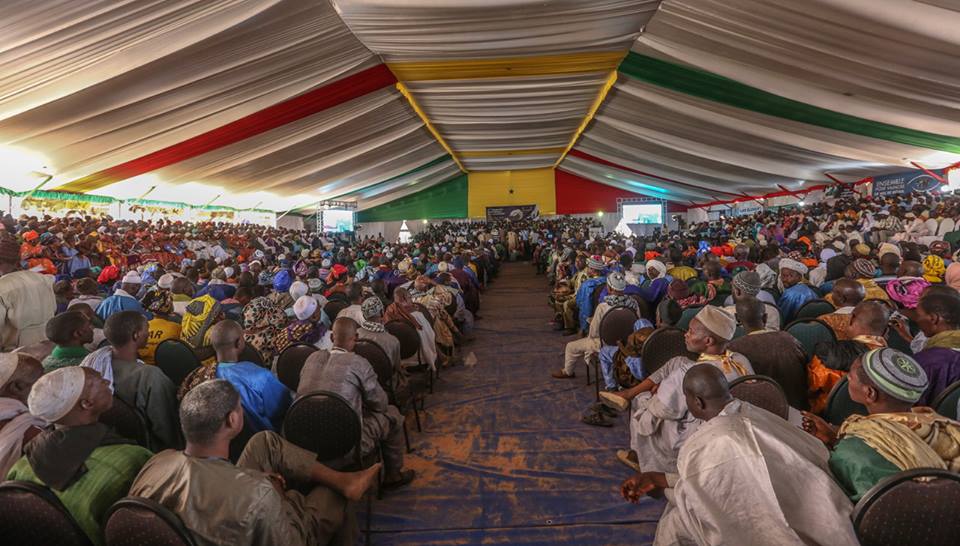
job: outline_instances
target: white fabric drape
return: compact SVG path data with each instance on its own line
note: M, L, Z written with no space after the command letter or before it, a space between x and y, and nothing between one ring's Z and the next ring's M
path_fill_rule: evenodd
M358 196L358 209L363 211L424 190L447 181L460 174L459 168L451 160L409 175L402 177L383 186L377 186L365 192Z

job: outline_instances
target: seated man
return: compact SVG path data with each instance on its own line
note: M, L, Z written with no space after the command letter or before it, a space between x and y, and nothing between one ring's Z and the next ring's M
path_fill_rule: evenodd
M384 307L382 301L376 297L369 297L362 302L362 313L363 319L358 330L358 338L372 341L384 350L391 362L395 375L400 372L400 345L399 340L385 329L383 322Z
M689 413L681 388L683 377L688 370L703 363L719 368L729 380L754 373L751 365L744 355L727 350L727 346L736 329L735 319L717 307L707 305L692 319L685 337L687 351L701 354L695 362L684 356L674 357L635 387L616 394L607 392L603 401L624 410L628 400L633 399L633 409L630 421L630 433L631 451L618 450L618 458L630 467L665 472L675 472L678 449L701 422Z
M293 305L296 319L279 330L274 339L274 346L278 354L291 345L299 343L317 344L321 339L325 330L320 323L322 311L315 298L306 294L295 301Z
M94 545L103 545L102 526L106 513L113 503L127 495L130 485L142 467L152 455L150 451L112 433L107 426L99 423L100 416L113 406L108 382L93 369L81 367L67 367L50 372L36 381L27 400L31 415L57 425L41 433L25 446L25 456L16 463L7 475L7 479L28 481L47 486L54 492Z
M849 392L852 400L866 406L868 415L851 415L837 429L814 414L804 413L803 428L831 447L830 468L837 481L855 503L882 479L904 470L919 468L948 469L955 473L960 467L960 426L957 422L938 415L929 408L912 407L929 384L924 370L910 357L894 349L882 348L869 351L853 363L849 376Z
M93 341L94 335L92 323L83 313L76 311L69 311L53 317L46 324L46 335L48 339L56 344L51 354L43 360L43 369L47 372L63 367L79 365L90 352L85 346Z
M243 431L244 413L239 395L229 382L217 379L201 384L186 395L180 409L180 419L187 444L184 451L163 451L148 461L130 488L130 495L151 499L175 512L198 544L224 546L354 544L353 529L347 517L347 500L358 501L376 478L380 465L355 473L339 473L315 461L316 455L292 444L273 432L260 432L250 439L236 466L228 461L230 441Z
M776 301L770 293L761 289L761 280L759 274L753 271L742 271L733 277L731 284L731 295L725 301L723 309L732 315L736 314L736 303L741 299L747 297L754 297L767 305L766 311L765 328L769 330L779 330L781 325L780 311L776 306Z
M363 295L363 287L358 283L354 282L348 287L346 292L350 305L339 312L337 316L350 318L359 324L363 321L363 317L362 304L364 300Z
M727 349L744 355L749 360L756 374L769 376L777 382L783 389L790 406L799 409L806 409L808 405L807 392L806 355L798 340L790 334L781 330L769 330L764 327L767 305L752 297L744 297L739 299L736 305L736 318L746 331L746 335L730 342Z
M46 427L47 422L30 414L27 406L28 396L32 387L44 372L39 360L22 353L0 353L0 478L5 477L12 466L22 455L23 447Z
M833 304L836 308L833 312L819 316L818 319L826 323L834 332L838 340L844 340L851 339L846 329L849 327L854 307L864 300L866 293L863 285L856 281L842 277L834 282L830 296Z
M333 334L334 347L329 351L318 351L309 356L303 368L297 394L301 396L317 391L325 391L337 393L347 400L362 419L361 450L364 456L373 453L381 444L386 474L384 488L395 488L411 483L415 474L413 470L403 470L403 459L405 448L403 436L404 417L397 408L388 404L387 394L379 384L375 373L368 361L352 352L357 340L357 325L353 320L345 317L339 317L334 321Z
M607 276L606 282L609 295L599 304L589 324L589 331L586 337L566 343L563 369L552 374L552 377L559 379L566 379L575 377L575 366L581 358L585 360L599 351L601 347L600 332L600 325L604 316L611 309L617 306L626 306L637 312L638 308L636 301L622 294L627 284L623 272L613 272Z
M626 499L636 503L643 494L658 496L665 492L669 502L658 524L654 545L696 544L707 545L785 544L834 546L859 544L850 521L852 505L830 476L827 464L829 453L795 426L776 416L732 397L725 377L717 367L695 366L683 377L683 393L692 416L704 422L680 449L677 475L646 471L623 482L621 493Z
M851 321L846 330L849 340L860 342L869 349L887 346L884 336L889 318L889 309L883 304L876 301L863 301L855 307L851 314ZM826 366L818 356L814 355L807 367L808 381L808 396L810 404L810 410L815 413L822 413L826 406L827 398L834 385L842 379L846 372Z
M807 266L795 260L787 258L781 258L779 266L780 281L783 286L783 291L778 303L784 327L795 319L800 308L807 302L818 298L817 294L809 285L804 282L804 276L808 270Z
M916 308L916 322L927 339L922 350L916 353L914 357L927 375L930 384L918 401L918 405L930 405L936 396L953 383L960 380L960 296L940 290L933 292L932 290L922 296Z
M140 275L135 271L130 271L124 275L121 281L120 287L110 296L104 299L99 305L96 310L96 314L104 321L113 314L122 311L135 311L146 315L147 313L140 302L136 297L141 287L142 283Z
M82 362L81 366L93 368L107 381L115 396L139 410L145 418L151 447L156 450L178 447L182 445L178 429L176 388L170 380L159 368L145 364L137 358L138 352L146 343L148 335L148 321L143 315L135 311L121 311L110 316L105 323L105 335L110 344L92 353Z
M214 379L224 379L230 382L239 393L247 425L253 432L281 430L283 418L292 401L291 392L273 374L270 370L248 361L239 361L240 355L245 347L245 342L242 327L234 321L224 320L214 325L211 329L210 338L217 357L217 363L211 366L201 366L189 374L184 380L178 391L178 398L183 399L187 393L202 383Z

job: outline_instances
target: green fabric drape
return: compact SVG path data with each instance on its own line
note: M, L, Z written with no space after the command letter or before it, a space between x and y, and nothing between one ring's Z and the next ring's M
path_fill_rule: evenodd
M848 115L785 98L699 69L680 65L630 51L619 67L619 72L633 78L671 90L755 112L845 132L913 146L956 153L960 153L960 138L920 131Z
M468 214L468 178L466 174L461 174L447 181L413 194L357 213L357 223L395 221L417 219L465 218Z

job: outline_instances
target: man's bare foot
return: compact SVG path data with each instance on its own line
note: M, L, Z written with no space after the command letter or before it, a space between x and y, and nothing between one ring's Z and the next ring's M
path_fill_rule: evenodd
M348 500L359 501L365 493L374 483L378 478L382 463L377 463L369 468L358 472L348 473L349 481L344 485L342 493Z

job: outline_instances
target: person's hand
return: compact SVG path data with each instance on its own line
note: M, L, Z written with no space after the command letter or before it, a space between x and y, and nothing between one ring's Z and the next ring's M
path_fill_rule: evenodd
M666 486L666 478L662 473L652 472L638 473L625 480L621 486L621 494L625 500L635 504L639 502L642 496L647 495L654 497L659 497Z
M807 411L802 411L802 426L804 430L818 439L827 446L832 446L836 439L836 429L830 424L820 417Z
M650 395L655 395L657 392L659 388L659 384L657 384L655 383L651 388L649 392L652 394Z
M913 337L909 330L909 328L906 318L902 317L890 317L889 326L893 329L905 340L909 342L913 339Z
M277 473L270 473L266 475L278 492L282 495L286 492L286 482L283 476Z

